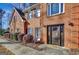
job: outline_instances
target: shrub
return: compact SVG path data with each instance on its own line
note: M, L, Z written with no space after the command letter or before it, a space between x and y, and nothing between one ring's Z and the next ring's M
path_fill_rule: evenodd
M18 40L18 33L14 33L13 35L12 33L12 39L17 40Z
M18 40L18 33L12 33L14 34L10 34L10 39L17 40Z
M2 35L3 36L5 31L6 30L0 29L0 35Z
M10 39L13 39L13 34L11 32L10 37Z
M18 35L18 39L21 43L22 42L23 36L26 34L22 33L19 33Z
M27 34L23 36L23 44L30 43L34 42L33 41L33 36L29 34Z
M10 33L4 33L4 37L6 38L10 38Z

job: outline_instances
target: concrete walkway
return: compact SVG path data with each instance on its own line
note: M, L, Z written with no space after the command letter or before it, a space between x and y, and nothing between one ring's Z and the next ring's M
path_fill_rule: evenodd
M71 54L68 49L57 46L53 45L43 44L38 47L44 49L40 51L26 46L22 45L19 43L12 43L9 41L5 39L0 39L0 45L1 45L11 51L13 54L18 55L70 55Z
M38 51L34 49L30 48L20 44L21 43L9 43L11 42L4 39L0 39L0 45L1 45L8 49L13 53L16 55L22 55L29 54L27 55L38 53Z

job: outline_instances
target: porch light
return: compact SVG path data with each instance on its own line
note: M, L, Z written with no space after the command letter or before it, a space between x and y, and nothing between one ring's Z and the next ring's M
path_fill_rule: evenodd
M74 24L70 22L69 24L70 26L74 26Z

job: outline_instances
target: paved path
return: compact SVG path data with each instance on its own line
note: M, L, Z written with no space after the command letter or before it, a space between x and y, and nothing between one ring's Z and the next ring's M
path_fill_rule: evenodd
M0 44L1 42L0 46L1 45L8 49L12 52L17 55L18 55L22 54L20 55L25 54L29 54L27 55L31 54L34 54L38 52L37 50L30 48L20 44L21 43L10 43L10 42L6 40L0 39ZM4 44L7 43L9 44Z
M19 43L12 43L9 41L4 39L0 39L0 45L1 45L8 49L16 55L69 55L70 54L68 49L57 46L44 44L43 44L38 47L44 49L40 51L26 46L22 45Z

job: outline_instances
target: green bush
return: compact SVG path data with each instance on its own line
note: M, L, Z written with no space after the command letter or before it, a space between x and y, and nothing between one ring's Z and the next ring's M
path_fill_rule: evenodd
M19 34L15 33L12 35L12 39L15 40L17 40L17 35Z
M10 39L13 39L13 34L10 34Z
M5 30L1 29L0 30L0 35L4 35Z
M16 40L16 34L13 34L13 39Z

